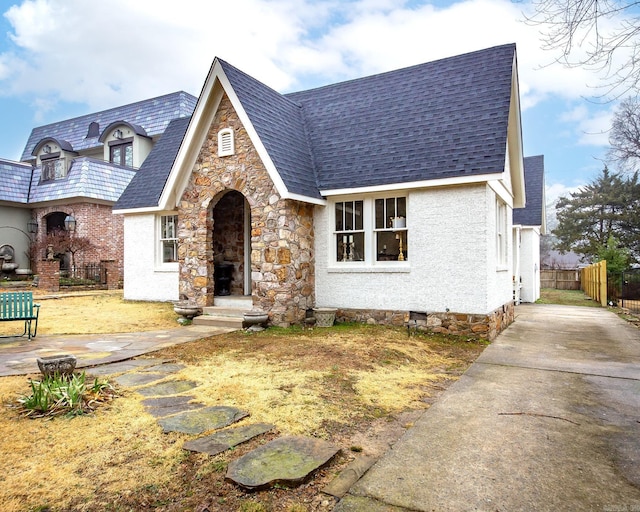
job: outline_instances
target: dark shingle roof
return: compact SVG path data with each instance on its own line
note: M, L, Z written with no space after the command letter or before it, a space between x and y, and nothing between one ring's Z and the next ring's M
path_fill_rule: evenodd
M504 172L515 49L514 43L373 76L283 96L222 60L220 64L289 192L319 199L321 190L375 186ZM116 205L117 210L157 206L162 189L156 184L165 184L187 127L185 121L162 137L141 168L138 174Z
M29 197L29 203L35 203L79 197L114 202L118 199L136 173L133 169L117 165L107 162L87 157L80 157L72 160L67 176L63 179L40 183L40 168L34 169L31 189Z
M90 123L94 122L98 123L100 133L110 124L117 121L124 121L141 127L146 134L151 137L161 134L172 119L191 115L198 99L184 91L178 92L78 117L34 128L31 133L21 157L22 161L32 160L32 153L37 144L43 139L49 137L68 142L75 151L102 146L97 137L87 137Z
M31 178L32 169L30 164L26 164L0 159L0 201L8 201L14 203L26 204L28 202L29 186Z
M151 152L135 175L130 184L115 204L114 209L121 209L140 208L157 206L163 189L190 121L190 117L176 119L171 121Z
M229 64L220 60L223 69L250 120L271 158L289 192L310 197L320 198L312 161L312 156L306 134L302 107Z
M539 226L543 225L544 178L544 155L524 157L524 170L526 201L526 208L517 208L513 210L513 223L518 225L529 226Z
M313 90L285 95L289 100L302 104L320 190L383 185L433 179L502 172L504 167L515 45L509 44Z

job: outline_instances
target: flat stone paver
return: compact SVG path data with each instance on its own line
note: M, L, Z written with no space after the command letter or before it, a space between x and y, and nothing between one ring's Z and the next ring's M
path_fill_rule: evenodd
M126 373L119 376L114 379L117 384L121 386L130 387L135 387L145 385L163 379L164 379L168 376L163 373Z
M196 397L190 396L178 395L176 396L172 396L146 399L142 401L148 413L157 418L160 418L188 411L196 410L204 408L204 404L196 402L189 402Z
M184 380L175 380L161 383L142 388L136 390L137 393L147 397L177 395L192 390L198 386L197 382Z
M216 455L231 448L269 431L275 428L273 424L261 423L256 423L222 430L214 433L208 436L185 442L183 448L190 451L205 453L212 455Z
M291 436L276 439L260 447L229 463L226 478L247 489L256 489L278 483L289 485L296 485L305 481L311 473L325 464L337 454L340 448L326 441L320 439L300 436Z
M248 413L234 407L222 406L212 406L193 411L189 411L171 416L158 419L158 424L162 427L164 432L177 432L189 434L200 434L206 431L222 428L232 424L247 416Z

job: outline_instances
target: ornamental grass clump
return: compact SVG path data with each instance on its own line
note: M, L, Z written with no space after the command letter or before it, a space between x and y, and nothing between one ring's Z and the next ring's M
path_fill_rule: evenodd
M27 417L36 418L60 415L74 416L92 412L99 404L113 399L116 395L115 389L110 385L108 381L95 379L89 386L86 381L86 375L83 371L81 374L66 375L57 373L50 376L46 376L41 380L30 380L31 394L18 399L18 403Z

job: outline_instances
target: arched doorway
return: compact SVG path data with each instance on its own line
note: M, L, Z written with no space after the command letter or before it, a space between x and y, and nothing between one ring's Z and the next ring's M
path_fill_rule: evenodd
M214 295L221 296L229 295L240 296L251 295L250 232L250 208L248 202L242 194L236 191L227 191L215 205L212 210L213 232L212 238L214 270Z
M44 217L46 228L46 235L51 235L57 232L61 233L65 231L65 219L68 214L60 211L56 211L49 214ZM60 261L60 270L64 275L68 274L71 269L71 263L70 254L65 252L66 253L57 253L53 256Z

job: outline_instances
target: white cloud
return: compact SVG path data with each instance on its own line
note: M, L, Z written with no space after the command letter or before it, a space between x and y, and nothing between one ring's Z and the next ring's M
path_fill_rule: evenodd
M5 94L32 95L44 98L83 102L94 108L180 89L198 93L213 57L217 55L279 90L292 90L313 80L325 83L392 69L514 41L518 43L522 105L525 109L551 94L574 98L590 93L586 86L588 72L577 69L569 70L557 65L543 67L552 57L539 49L538 28L524 25L521 9L527 5L503 0L467 0L440 9L426 3L416 7L398 0L311 1L281 0L239 0L223 3L204 0L183 0L178 7L167 0L112 0L107 3L82 0L28 0L10 8L5 14L13 28L12 38L19 57L0 54L0 77Z
M609 133L614 113L614 105L600 106L602 105L589 105L584 102L560 115L560 121L571 124L574 128L573 138L577 144L587 146L609 146Z

